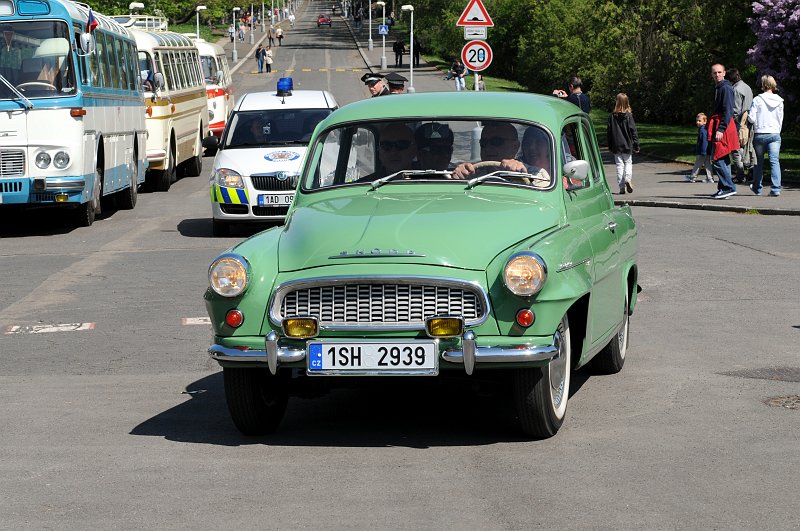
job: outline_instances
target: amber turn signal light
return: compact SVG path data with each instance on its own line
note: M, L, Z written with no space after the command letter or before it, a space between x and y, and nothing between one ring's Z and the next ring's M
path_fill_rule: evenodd
M233 309L228 311L225 317L225 323L233 328L237 328L243 324L244 318L243 313L237 309Z
M283 332L288 337L298 339L309 339L317 336L319 332L319 327L317 319L314 317L295 317L293 318L287 318L283 320L282 325Z
M87 113L85 109L81 108L73 108L71 109L70 110L70 116L74 117L78 117L85 116Z
M425 325L428 336L436 338L457 337L461 336L464 330L464 325L463 320L459 317L438 317L434 316L427 319Z

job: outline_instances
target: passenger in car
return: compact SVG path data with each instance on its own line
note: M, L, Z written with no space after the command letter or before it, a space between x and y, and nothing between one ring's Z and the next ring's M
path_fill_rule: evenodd
M381 176L390 175L402 170L410 170L414 168L414 159L418 153L416 144L414 134L410 128L404 124L398 123L394 123L386 126L382 129L379 137L378 148L378 156L381 168Z
M494 161L499 163L492 171L502 170L520 172L528 172L525 164L515 158L520 148L520 144L516 129L510 122L485 122L481 133L480 146L481 162ZM466 162L459 165L454 169L452 179L466 179L476 174L477 170L474 163Z
M415 138L418 152L417 156L419 169L428 170L446 170L449 168L451 159L453 152L454 134L448 125L435 122L426 123L417 128L415 132Z

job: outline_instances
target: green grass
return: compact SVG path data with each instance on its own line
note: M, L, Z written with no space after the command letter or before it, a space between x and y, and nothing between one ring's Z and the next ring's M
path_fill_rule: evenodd
M516 82L501 78L497 78L484 75L483 78L487 91L525 92L525 88ZM440 70L443 77L448 72L453 60L446 60L438 56L423 54L424 60L427 64L434 66ZM466 79L466 86L467 90L474 90L474 74L470 74Z
M211 31L207 25L200 24L200 37L209 42L215 42L227 35L227 26L224 27L220 26L215 26ZM177 33L195 33L197 28L195 22L190 23L178 24L172 24L169 26L169 30Z

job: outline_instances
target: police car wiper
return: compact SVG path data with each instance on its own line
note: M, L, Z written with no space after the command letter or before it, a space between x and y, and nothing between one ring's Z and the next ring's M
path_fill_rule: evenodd
M416 177L434 175L445 176L449 178L451 176L452 172L444 170L401 170L401 171L394 173L373 181L371 186L371 190L375 190L379 187L388 182L396 179L400 177Z
M17 97L25 102L25 108L30 109L34 107L33 103L27 98L12 84L7 80L4 76L0 75L0 81L14 93Z

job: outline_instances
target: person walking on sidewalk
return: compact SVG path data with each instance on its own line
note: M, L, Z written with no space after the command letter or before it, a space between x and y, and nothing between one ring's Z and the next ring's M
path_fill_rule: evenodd
M266 73L271 73L272 71L273 57L273 53L271 49L271 45L268 45L264 52L266 68Z
M261 43L259 43L255 51L255 55L254 56L256 60L258 69L258 73L263 73L263 69L265 57L265 51Z
M616 97L614 111L608 116L607 134L609 150L614 156L616 165L619 194L632 193L632 153L639 153L639 139L637 129L633 118L628 96L624 93L619 93Z
M467 70L463 63L461 62L460 58L456 58L451 67L451 71L454 79L455 87L456 91L463 91L466 89L465 82L465 78Z
M754 133L753 144L755 149L757 160L753 170L753 182L751 188L756 195L760 195L762 186L765 150L769 154L771 173L771 187L770 196L777 197L781 192L781 174L779 160L779 155L781 144L781 134L784 111L784 101L780 96L774 93L777 87L775 79L769 75L764 75L761 79L763 93L754 98L748 113L748 120L754 124Z
M393 51L395 55L395 67L402 67L402 57L405 52L405 47L404 43L401 39L397 39L394 43L392 47Z
M274 44L274 26L271 25L268 31L268 43L270 47L275 45Z
M748 142L748 134L749 130L747 120L747 113L752 103L753 95L751 88L741 79L741 76L736 68L727 69L726 77L732 85L734 93L733 115L740 141L740 148L731 152L732 170L732 177L735 170L735 176L732 180L736 183L747 183L746 169L743 159L744 151Z
M279 46L282 46L283 31L282 28L278 27L275 31L275 36L278 40Z
M722 64L717 63L711 66L711 77L715 84L715 90L714 105L708 128L713 171L718 177L718 191L712 195L712 199L726 199L736 194L736 186L731 177L730 166L730 152L739 148L739 140L733 117L734 93L732 86L725 77L726 71Z
M706 178L704 182L710 183L714 183L711 173L711 161L709 157L707 123L707 117L705 113L699 113L696 117L696 125L698 129L695 151L696 159L694 165L690 174L686 176L686 182L698 182L697 178L701 167L704 167L706 174Z

